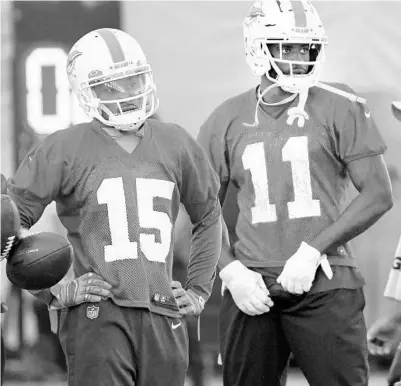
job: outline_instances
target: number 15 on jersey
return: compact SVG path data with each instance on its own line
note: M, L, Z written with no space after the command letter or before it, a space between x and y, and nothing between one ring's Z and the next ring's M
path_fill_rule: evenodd
M139 246L144 255L149 261L158 262L165 262L171 246L172 232L172 224L169 215L166 213L153 210L153 202L154 198L159 197L171 200L175 184L170 181L155 179L136 178L137 212L139 227L143 228L156 229L160 231L160 243L156 242L155 234L145 234L141 233L139 236ZM129 229L126 200L122 177L104 179L98 188L97 195L98 204L107 204L108 220L112 243L104 247L105 261L108 262L125 259L138 259L138 242L129 240Z

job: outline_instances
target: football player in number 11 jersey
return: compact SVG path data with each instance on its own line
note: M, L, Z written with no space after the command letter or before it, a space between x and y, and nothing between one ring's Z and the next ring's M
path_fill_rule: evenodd
M220 314L220 335L224 386L278 385L291 351L311 386L335 386L339 385L366 386L368 373L365 324L363 316L364 298L362 287L364 282L355 264L355 257L347 242L374 224L392 205L391 185L383 158L386 147L364 100L344 84L332 85L319 82L327 41L323 24L314 6L308 1L285 1L268 0L255 2L246 15L243 24L246 59L252 70L261 80L257 87L229 99L216 108L200 129L199 138L220 178L220 200L223 205L229 183L236 187L239 211L236 227L237 241L232 245L224 238L222 256L219 261L220 275L225 287ZM347 187L351 182L360 193L346 207Z
M9 182L9 192L19 209L23 228L29 228L38 221L47 205L55 200L59 218L65 227L74 250L74 280L35 294L52 307L62 307L59 336L67 360L70 386L94 385L145 386L184 385L188 359L188 345L185 321L181 316L187 313L200 314L211 292L221 245L221 212L218 196L219 187L218 178L201 146L181 127L151 118L158 106L152 70L138 42L123 31L106 28L89 32L75 43L68 56L67 73L70 84L81 105L93 120L51 134L26 156L15 175ZM173 232L180 202L184 205L194 225L187 281L184 289L176 283L171 287L172 273Z

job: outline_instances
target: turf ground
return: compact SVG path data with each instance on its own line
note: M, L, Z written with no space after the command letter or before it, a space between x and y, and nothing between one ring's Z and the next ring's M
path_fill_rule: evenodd
M309 386L305 379L301 372L297 369L291 369L289 375L287 386ZM67 382L40 382L36 383L31 381L29 382L18 382L8 381L4 383L4 386L63 386L67 386ZM376 372L371 374L369 386L387 386L386 378L387 372ZM222 382L221 379L215 379L208 380L207 386L222 386ZM191 383L188 381L185 386L191 386Z

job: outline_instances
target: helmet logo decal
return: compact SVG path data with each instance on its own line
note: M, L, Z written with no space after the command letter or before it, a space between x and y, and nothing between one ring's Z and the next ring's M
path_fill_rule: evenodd
M102 71L98 70L94 70L90 72L89 71L88 77L89 79L95 77L103 75Z
M67 58L67 73L69 73L69 74L73 72L75 68L75 62L77 58L83 54L83 53L77 50L74 50L70 52Z
M262 8L262 4L260 3L255 3L250 10L246 16L245 21L246 24L250 25L257 20L258 17L265 17L266 15L263 10Z

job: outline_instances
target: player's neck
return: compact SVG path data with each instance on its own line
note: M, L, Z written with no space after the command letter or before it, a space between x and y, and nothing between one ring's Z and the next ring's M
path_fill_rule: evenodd
M112 127L101 126L102 128L107 134L111 136L116 143L122 148L129 153L131 153L135 150L139 143L142 138L134 132L130 132L120 131Z
M275 87L264 95L263 97L263 101L267 103L275 103L280 102L292 95L291 93L285 91L280 87ZM265 76L262 76L260 86L260 93L261 93L268 87L274 83Z
M287 98L292 94L285 91L280 87L275 87L266 93L263 97L263 101L267 103L271 104L283 101ZM284 112L288 107L288 103L272 106L266 105L261 102L260 106L264 112L270 116L275 119L279 119L279 118ZM261 82L259 91L256 96L258 98L259 96L265 89L274 83L268 79L263 75Z
M131 135L135 135L134 134L133 132L123 131L117 130L116 128L109 126L102 125L102 129L109 135L113 138L118 138L127 136Z

